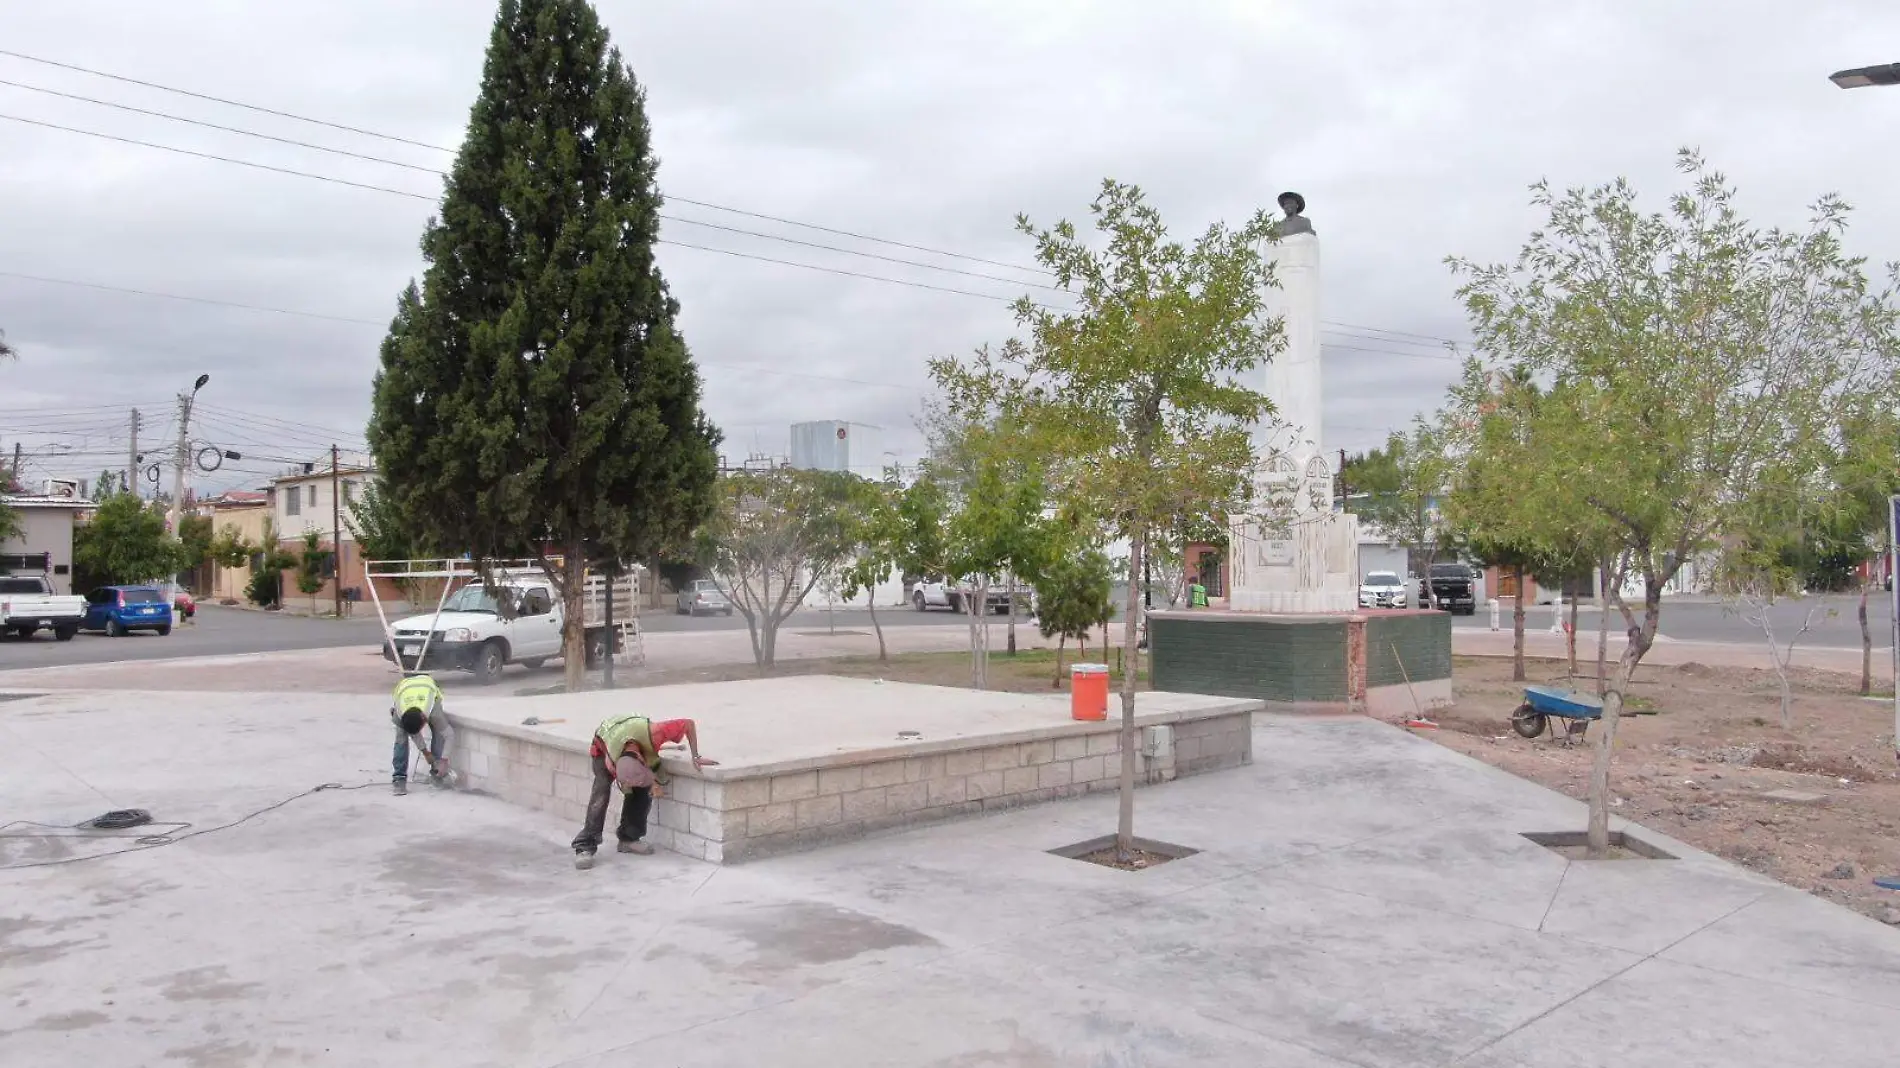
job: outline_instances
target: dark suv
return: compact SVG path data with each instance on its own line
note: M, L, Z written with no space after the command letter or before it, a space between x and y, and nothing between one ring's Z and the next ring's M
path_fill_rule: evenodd
M1472 567L1459 563L1432 564L1429 571L1430 594L1438 607L1456 614L1474 615L1476 608L1476 577ZM1421 607L1430 603L1421 597Z

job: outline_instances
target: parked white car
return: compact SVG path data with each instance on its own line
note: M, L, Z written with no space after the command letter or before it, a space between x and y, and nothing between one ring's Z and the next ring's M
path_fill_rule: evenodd
M1396 572L1386 571L1373 571L1366 574L1359 588L1359 605L1363 608L1405 608L1408 602L1408 586Z

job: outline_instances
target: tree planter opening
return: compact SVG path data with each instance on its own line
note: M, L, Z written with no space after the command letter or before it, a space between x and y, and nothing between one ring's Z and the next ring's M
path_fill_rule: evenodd
M1601 860L1676 860L1675 856L1647 842L1621 831L1609 832L1609 851ZM1571 860L1588 860L1587 833L1580 831L1560 832L1524 832L1523 837Z
M1138 837L1131 840L1130 862L1124 862L1117 856L1116 835L1108 835L1048 851L1054 855L1124 871L1143 871L1174 860L1195 855L1199 850Z

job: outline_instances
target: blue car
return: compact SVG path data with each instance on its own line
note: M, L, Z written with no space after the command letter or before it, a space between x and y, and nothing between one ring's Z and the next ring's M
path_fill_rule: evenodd
M170 635L173 623L173 608L166 602L162 590L153 586L113 586L96 589L87 595L88 608L80 629L105 632L108 636L119 637L135 630L152 630L161 636Z

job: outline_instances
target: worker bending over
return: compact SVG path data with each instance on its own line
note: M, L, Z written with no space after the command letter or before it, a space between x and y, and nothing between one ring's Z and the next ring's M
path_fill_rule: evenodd
M700 755L695 722L687 718L656 722L638 715L615 715L601 721L589 749L594 778L584 826L572 843L575 867L584 870L592 868L602 837L613 788L617 785L624 794L617 834L619 852L643 855L652 854L653 846L643 841L653 798L663 796L666 778L661 768L660 747L685 741L695 768L718 764Z
M406 676L395 688L390 716L396 728L392 764L392 791L399 796L407 794L407 773L409 765L409 749L412 744L429 759L431 782L438 786L448 785L449 761L447 756L453 732L444 712L442 690L430 675L421 673ZM429 728L430 741L427 751L423 749L420 736L425 724Z

